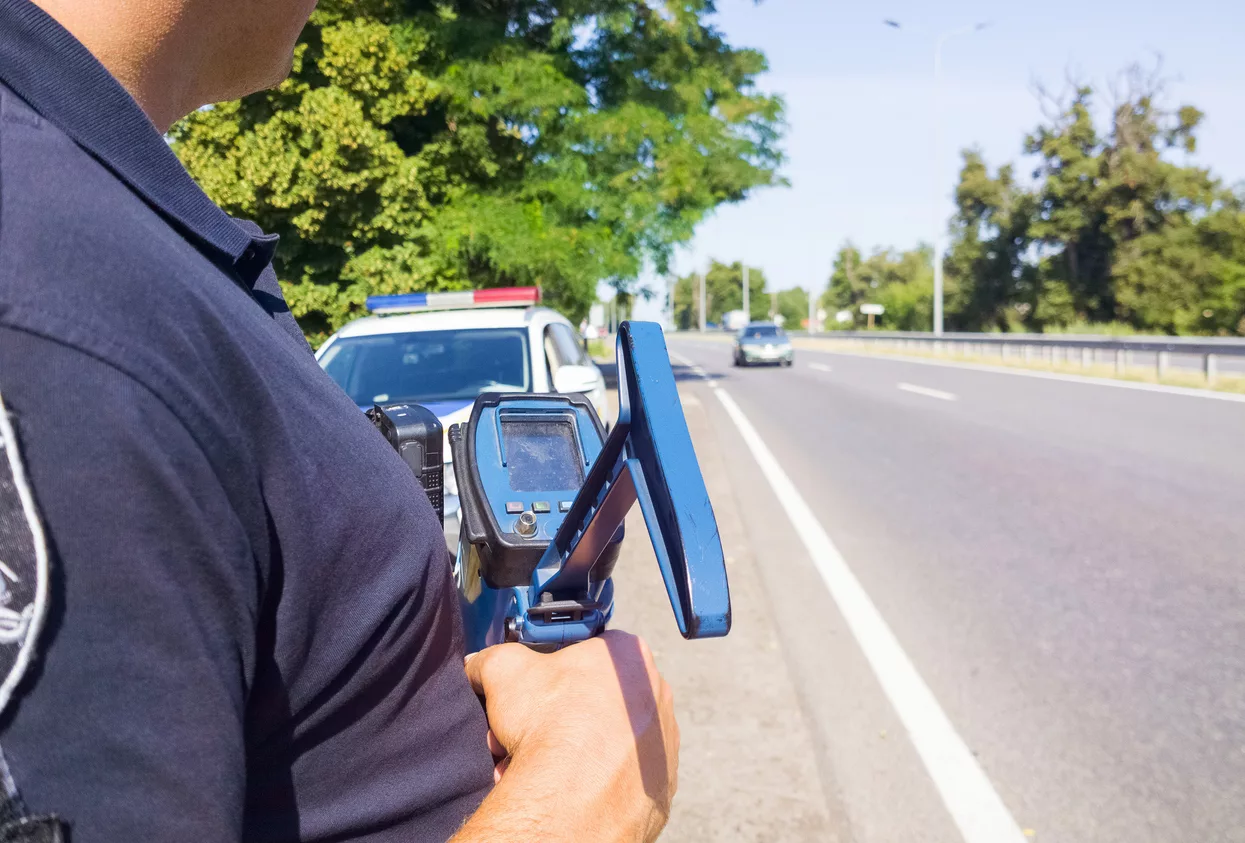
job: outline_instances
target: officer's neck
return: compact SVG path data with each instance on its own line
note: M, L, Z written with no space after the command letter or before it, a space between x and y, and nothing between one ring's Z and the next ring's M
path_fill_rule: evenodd
M160 131L165 133L174 122L200 105L196 100L197 86L204 72L205 40L191 18L194 4L185 0L132 0L128 2L107 2L75 0L32 0L80 41L129 92Z

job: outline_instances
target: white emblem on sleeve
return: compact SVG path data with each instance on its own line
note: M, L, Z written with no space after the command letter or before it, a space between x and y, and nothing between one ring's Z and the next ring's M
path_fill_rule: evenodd
M0 395L0 677L0 713L6 708L33 658L36 644L46 611L49 586L49 563L44 533L21 457L19 443L3 400Z

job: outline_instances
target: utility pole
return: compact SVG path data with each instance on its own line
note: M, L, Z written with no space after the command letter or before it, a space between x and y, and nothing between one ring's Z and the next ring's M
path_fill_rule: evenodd
M832 304L834 299L830 296L833 288L833 264L832 266L831 272L827 280L826 287L822 297L826 299L828 304ZM827 320L837 318L831 315L828 307L824 316L823 323ZM821 327L824 329L824 323Z
M933 94L934 106L933 146L934 164L933 170L934 180L934 220L935 228L933 260L934 288L933 299L933 332L935 336L942 336L944 323L943 314L943 257L945 224L942 215L942 187L938 172L942 144L941 117L941 70L943 45L952 33L941 36L937 41L934 59L934 90Z
M749 268L745 263L742 269L742 291L743 309L746 321L751 321L750 310L750 285Z
M700 287L699 331L703 334L706 330L706 277L704 273L699 273Z
M952 38L981 31L990 26L989 20L967 27L947 32L938 37L934 53L933 132L935 203L935 229L933 263L934 277L933 328L935 336L942 336L944 327L943 310L943 253L945 249L945 234L946 224L941 211L943 195L941 182L938 176L938 163L940 159L942 142L941 109L941 83L942 53L945 42ZM899 30L902 26L894 20L886 20L885 25Z
M675 316L674 295L674 289L676 282L673 276L666 276L666 306L663 312L663 329L672 330L677 327Z
M814 296L814 288L810 283L809 292L808 325L808 331L811 335L817 332L816 312L816 304Z

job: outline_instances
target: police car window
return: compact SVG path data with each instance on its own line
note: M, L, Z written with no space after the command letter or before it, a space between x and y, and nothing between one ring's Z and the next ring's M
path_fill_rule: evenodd
M544 354L551 390L552 388L552 379L562 364L558 349L550 328L546 328L543 335L543 340Z
M522 329L467 329L339 338L321 360L322 367L359 406L369 406L376 403L407 401L425 404L447 401L470 401L483 392L526 392L532 389L526 331Z
M552 335L561 365L582 365L586 363L584 351L569 326L561 323L555 323L550 325L548 330Z

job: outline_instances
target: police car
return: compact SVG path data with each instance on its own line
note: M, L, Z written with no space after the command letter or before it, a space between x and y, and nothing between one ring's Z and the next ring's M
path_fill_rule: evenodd
M420 403L438 416L447 434L450 426L467 420L476 397L485 392L582 393L590 399L602 419L606 418L606 386L602 374L585 352L571 323L557 312L539 305L540 288L529 287L369 297L366 306L375 315L352 321L325 342L316 355L321 366L364 411L379 403ZM445 522L447 541L455 545L458 531L458 492L447 445L445 453Z

